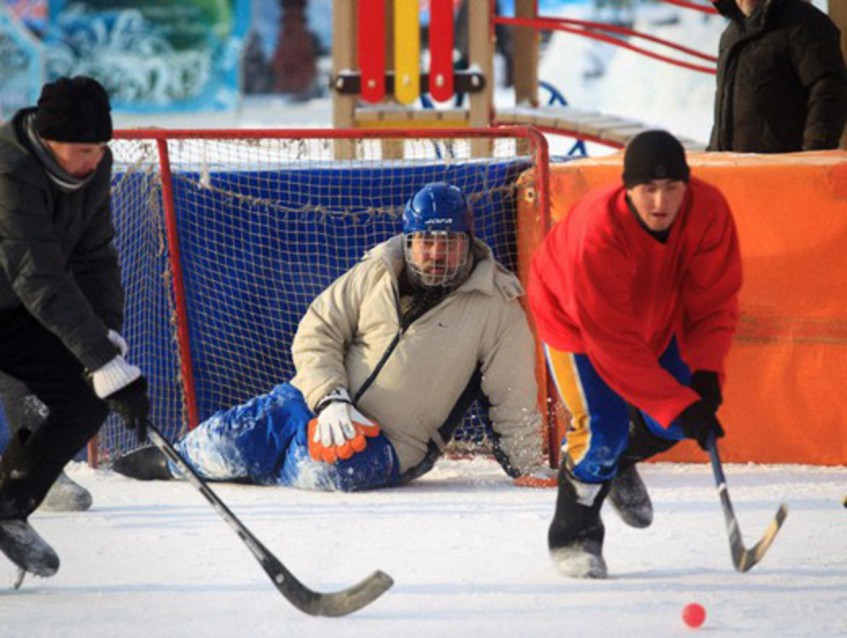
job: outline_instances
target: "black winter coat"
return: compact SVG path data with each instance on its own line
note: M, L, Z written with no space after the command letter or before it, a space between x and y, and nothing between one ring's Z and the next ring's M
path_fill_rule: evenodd
M812 5L801 0L766 0L746 19L733 0L719 0L713 3L731 21L721 36L717 75L714 123L708 150L768 153L837 148L847 119L847 74L841 52L839 31L828 17Z
M24 306L39 322L56 335L87 369L95 370L117 355L116 349L107 336L108 329L121 330L124 298L117 255L113 242L115 233L110 213L110 199L112 156L108 149L90 181L77 191L63 192L50 180L44 167L26 143L21 121L28 109L24 109L0 127L0 310Z

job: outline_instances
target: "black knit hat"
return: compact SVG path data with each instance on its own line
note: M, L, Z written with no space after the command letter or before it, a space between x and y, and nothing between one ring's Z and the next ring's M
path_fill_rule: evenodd
M73 78L63 77L53 82L45 84L40 95L35 116L35 128L41 137L48 140L73 143L97 143L109 141L112 136L112 126L109 97L102 85L90 77L78 76Z
M629 188L655 180L661 179L680 180L688 183L690 172L683 147L675 137L665 131L659 130L649 130L639 134L630 140L626 147L624 158L623 180L625 187Z

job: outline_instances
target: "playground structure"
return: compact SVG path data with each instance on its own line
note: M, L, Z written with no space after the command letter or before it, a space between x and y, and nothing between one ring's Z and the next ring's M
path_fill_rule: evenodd
M549 30L565 31L620 46L662 63L670 63L688 68L693 72L714 73L716 57L621 26L593 22L539 16L536 0L514 0L514 18L496 15L494 0L465 1L454 16L455 0L431 0L428 51L424 51L421 40L421 23L418 0L333 0L333 64L332 68L333 124L335 128L418 128L483 127L501 124L534 126L543 131L600 143L619 148L645 128L643 122L568 106L540 107L538 68L540 31ZM494 108L493 97L495 30L496 25L512 29L515 108ZM847 4L841 0L829 0L829 15L842 32L842 48L847 59ZM659 54L626 41L623 37L658 43L695 61ZM709 2L686 0L659 0L682 8L708 13L716 13ZM456 96L467 94L467 107L414 108L415 100L461 103ZM467 69L453 69L454 51L459 51L467 61ZM687 150L703 150L702 142L681 138ZM421 69L421 60L428 56L429 68Z

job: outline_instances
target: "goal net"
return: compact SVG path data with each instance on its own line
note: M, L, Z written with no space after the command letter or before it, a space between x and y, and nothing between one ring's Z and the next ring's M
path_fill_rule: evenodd
M118 132L111 146L114 156L112 203L127 299L124 335L131 346L129 360L140 366L149 380L153 421L172 439L219 410L234 406L293 377L290 345L302 314L317 294L360 259L367 249L400 232L404 202L425 183L444 180L461 187L474 208L477 235L489 244L502 264L517 271L516 193L540 191L532 183L547 162L543 138L530 128L442 131L411 130L189 131L142 130ZM95 459L126 452L139 444L112 415L89 452ZM482 413L476 408L453 438L484 450L489 442Z

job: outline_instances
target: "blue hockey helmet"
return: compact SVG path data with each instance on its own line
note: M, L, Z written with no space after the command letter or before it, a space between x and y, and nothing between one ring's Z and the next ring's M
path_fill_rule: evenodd
M407 271L413 283L427 288L436 287L447 289L458 286L469 275L474 263L471 253L473 226L473 215L469 204L459 188L443 181L425 185L408 200L403 215L403 230L405 237L404 252Z
M403 234L425 231L435 231L460 232L469 235L473 235L473 215L471 207L461 190L456 186L443 182L433 182L425 185L408 200L403 213Z

